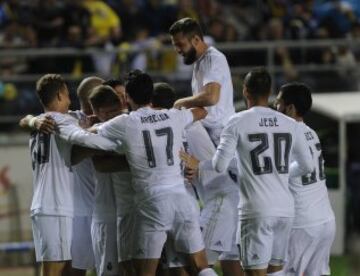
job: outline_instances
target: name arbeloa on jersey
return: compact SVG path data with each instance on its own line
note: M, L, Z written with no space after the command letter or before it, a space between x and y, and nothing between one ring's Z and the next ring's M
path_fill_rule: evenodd
M274 118L261 118L260 123L259 121L259 126L262 127L278 127L277 121L278 121L276 117L272 117Z
M160 121L164 121L169 119L169 116L165 113L162 113L158 114L153 114L149 116L145 117L141 117L141 123L155 123Z

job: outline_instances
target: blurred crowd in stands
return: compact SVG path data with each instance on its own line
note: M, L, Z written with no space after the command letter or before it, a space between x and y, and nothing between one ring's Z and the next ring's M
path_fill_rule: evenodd
M108 50L121 49L126 51L117 53L111 51L78 56L63 56L59 55L35 57L6 55L0 58L0 75L4 77L24 74L65 73L79 78L84 74L96 74L107 77L115 77L125 71L134 68L165 73L174 72L183 72L186 79L191 69L183 66L172 49L158 51L164 45L171 46L167 32L171 24L178 19L191 16L201 22L209 44L232 42L255 41L334 39L342 38L351 39L360 38L360 0L192 0L10 0L0 0L0 49L18 49L58 47L62 48L69 47L77 49L103 49ZM359 84L348 78L357 73L356 67L360 56L360 48L338 47L329 46L307 50L301 49L290 49L280 46L275 49L274 64L284 69L276 75L276 83L299 79L305 80L318 91L331 89L346 90L357 89ZM232 67L267 65L267 51L240 50L236 51L224 51ZM310 64L340 65L343 70L335 71L331 68L327 72L304 74L297 69L297 65ZM2 99L13 99L22 83L17 82L15 86L9 83L0 83L0 106ZM0 114L4 114L4 108L1 108Z

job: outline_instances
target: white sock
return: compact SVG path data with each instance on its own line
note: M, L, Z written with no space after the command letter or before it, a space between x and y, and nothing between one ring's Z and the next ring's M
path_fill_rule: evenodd
M217 276L217 275L213 269L211 268L208 268L204 269L201 271L200 272L198 275L199 276Z
M282 271L278 271L273 273L267 273L267 276L285 276L285 271L284 270L280 270Z

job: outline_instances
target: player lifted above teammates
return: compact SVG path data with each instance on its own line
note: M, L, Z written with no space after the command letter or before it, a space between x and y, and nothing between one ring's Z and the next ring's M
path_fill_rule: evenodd
M190 18L183 18L174 23L169 30L174 48L183 58L186 65L194 64L192 79L192 92L193 96L184 98L177 101L174 106L178 108L183 107L187 108L201 106L206 108L208 112L207 116L202 122L214 143L218 144L221 131L228 120L235 112L233 104L233 88L230 70L225 55L215 48L206 44L204 40L202 31L198 22Z

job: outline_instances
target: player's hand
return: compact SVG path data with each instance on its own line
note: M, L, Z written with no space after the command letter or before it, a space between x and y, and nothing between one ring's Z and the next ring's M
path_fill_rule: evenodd
M184 108L182 107L187 108L186 101L185 99L178 99L174 104L174 108L179 109Z
M185 168L185 175L184 175L186 179L190 182L191 182L195 179L197 178L198 173L198 169L193 169Z
M86 116L86 118L82 120L79 121L79 126L84 129L87 129L94 125L94 124L99 122L99 119L94 115L88 115L90 116Z
M194 179L198 174L199 160L198 160L193 156L189 154L182 150L179 152L180 158L184 163L185 167L185 177L190 181Z
M42 117L36 118L34 125L35 129L36 129L40 132L47 134L51 134L55 132L56 124L52 117L49 115L47 115Z

